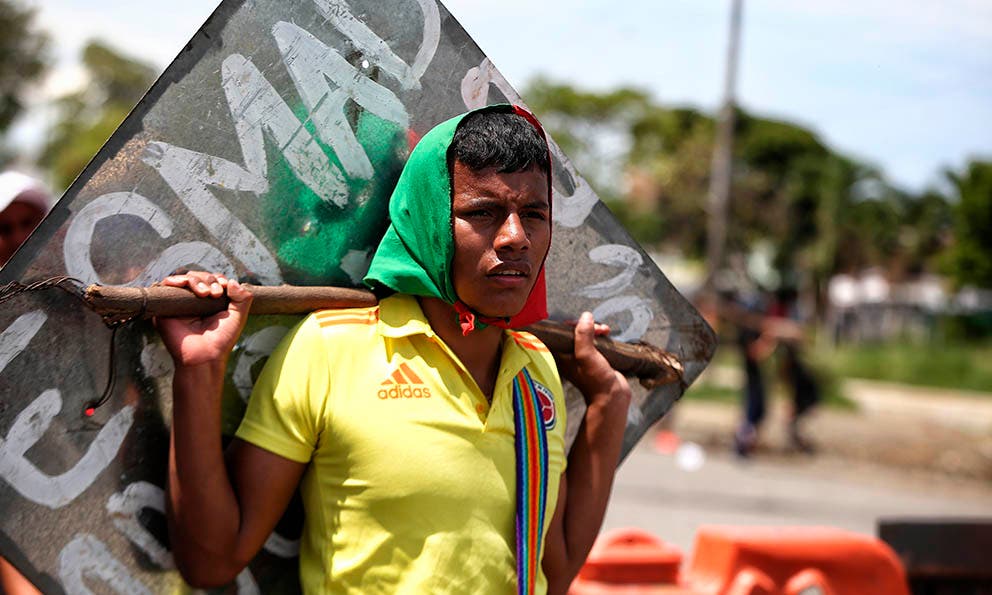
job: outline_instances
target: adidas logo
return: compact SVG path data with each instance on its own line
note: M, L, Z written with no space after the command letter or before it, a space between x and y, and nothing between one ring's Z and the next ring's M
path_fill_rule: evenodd
M431 398L430 390L406 363L401 363L381 384L382 388L376 393L380 399L416 398Z

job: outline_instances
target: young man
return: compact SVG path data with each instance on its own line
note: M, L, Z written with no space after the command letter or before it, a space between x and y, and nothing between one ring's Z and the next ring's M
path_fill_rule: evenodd
M391 224L375 256L366 281L383 297L376 308L318 311L304 320L272 355L256 385L246 416L224 460L220 445L220 395L226 361L246 318L252 297L233 280L202 273L167 278L165 284L188 287L199 296L230 296L230 309L206 320L159 319L159 330L176 363L168 506L170 532L177 564L191 584L206 586L229 583L261 548L299 484L307 517L301 544L301 581L306 592L456 593L565 592L585 558L602 522L620 450L630 396L629 385L594 348L593 335L608 331L585 312L576 327L574 357L562 362L563 372L584 394L588 407L566 465L564 449L564 397L552 357L534 336L507 330L545 317L544 264L551 240L551 192L548 148L536 120L518 107L497 106L455 118L428 132L411 155L390 202Z

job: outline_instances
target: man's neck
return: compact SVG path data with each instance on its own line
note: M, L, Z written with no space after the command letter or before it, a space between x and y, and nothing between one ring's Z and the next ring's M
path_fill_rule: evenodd
M486 397L491 401L500 362L502 341L502 328L491 326L474 330L468 336L464 336L458 320L458 315L454 307L437 298L419 297L420 306L433 330L455 354L466 368Z

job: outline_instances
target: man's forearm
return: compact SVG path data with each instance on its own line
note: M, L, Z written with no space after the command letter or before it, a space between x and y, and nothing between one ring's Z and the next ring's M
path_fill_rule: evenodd
M225 464L221 438L221 399L225 362L214 362L195 366L177 366L173 382L174 401L169 464L168 509L169 530L177 565L190 582L201 584L226 583L240 570L231 558L235 552L240 522L239 506Z
M563 522L565 549L569 577L574 577L582 566L597 536L605 514L621 449L629 401L629 394L608 396L592 401L587 409L571 451L566 474L568 490Z

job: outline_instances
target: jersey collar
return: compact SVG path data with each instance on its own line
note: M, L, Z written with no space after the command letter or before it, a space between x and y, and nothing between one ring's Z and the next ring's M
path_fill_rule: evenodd
M392 338L400 338L421 334L431 337L436 335L426 318L416 297L408 294L394 294L381 300L379 307L379 331L382 336ZM503 330L503 351L501 370L515 374L538 358L537 354L522 347L513 333Z
M420 334L431 336L436 334L431 327L424 314L415 296L404 294L394 294L381 300L379 307L379 331L382 336L393 338L397 338Z

